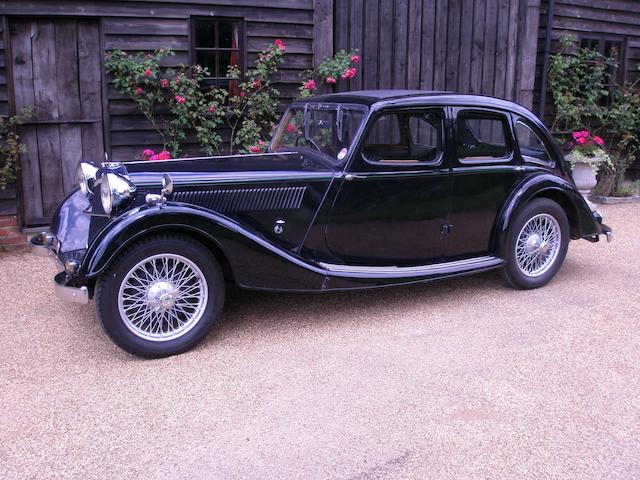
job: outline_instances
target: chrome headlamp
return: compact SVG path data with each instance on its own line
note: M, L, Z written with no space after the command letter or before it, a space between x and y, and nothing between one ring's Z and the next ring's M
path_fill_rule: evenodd
M76 178L79 186L81 190L84 195L88 196L92 194L97 176L98 168L90 163L84 162L80 162L77 168L76 174Z
M100 182L100 196L104 212L109 215L114 211L128 203L133 197L136 191L136 186L126 178L118 174L109 172L102 174Z

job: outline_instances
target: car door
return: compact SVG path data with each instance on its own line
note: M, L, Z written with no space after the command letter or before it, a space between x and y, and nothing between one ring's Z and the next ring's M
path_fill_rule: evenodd
M419 266L439 261L444 255L443 229L449 209L450 182L444 155L444 111L438 108L414 110L393 109L380 111L370 119L362 141L346 169L332 209L325 233L328 249L337 260L344 265L365 266Z
M514 143L509 114L497 110L476 108L465 108L451 107L448 114L452 117L453 151L453 163L451 171L452 189L451 209L449 219L450 231L447 237L446 256L448 260L483 255L489 253L492 247L492 235L497 216L508 196L522 175L523 168L521 160L514 152Z

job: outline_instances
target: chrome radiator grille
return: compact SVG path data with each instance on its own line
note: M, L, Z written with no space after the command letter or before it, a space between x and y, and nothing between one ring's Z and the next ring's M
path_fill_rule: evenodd
M219 212L234 212L296 209L300 207L306 188L307 187L284 187L266 188L203 190L191 191L176 191L173 196L174 201L197 205Z

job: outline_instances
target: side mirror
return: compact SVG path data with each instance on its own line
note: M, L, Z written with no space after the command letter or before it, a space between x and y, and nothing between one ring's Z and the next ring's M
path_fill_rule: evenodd
M174 189L173 182L172 178L168 174L164 173L162 179L162 188L161 193L163 196L167 196L172 194Z

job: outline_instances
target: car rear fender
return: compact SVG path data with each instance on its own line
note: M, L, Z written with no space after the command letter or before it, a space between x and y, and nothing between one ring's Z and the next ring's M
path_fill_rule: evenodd
M604 233L601 226L594 217L584 198L569 181L549 173L539 173L524 178L510 194L497 218L494 233L493 248L500 254L504 253L509 228L518 210L535 198L549 198L560 204L565 211L570 223L572 238L590 238Z

